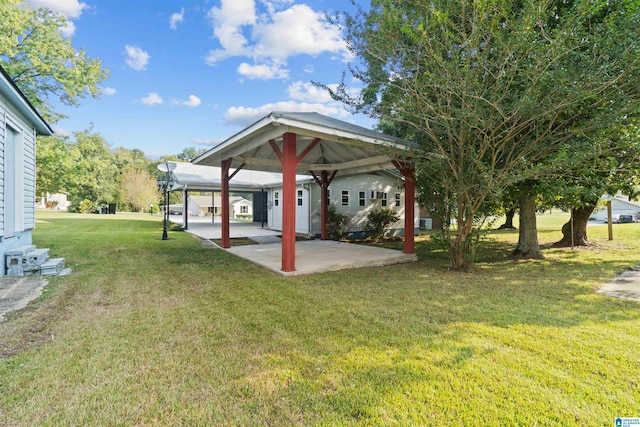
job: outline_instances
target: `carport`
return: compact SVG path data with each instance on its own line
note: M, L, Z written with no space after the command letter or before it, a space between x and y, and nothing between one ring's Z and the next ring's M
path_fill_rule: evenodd
M222 187L222 180L221 169L218 167L200 166L185 162L166 162L173 164L174 168L171 173L171 191L181 191L183 194L183 201L187 201L189 192L220 192ZM281 174L262 171L240 170L228 182L229 191L240 192L250 192L252 193L261 192L264 187L281 182L282 178ZM182 214L183 229L189 230L189 220L188 215L183 214L188 210L184 205Z
M405 231L414 229L414 219L413 209L415 198L414 168L407 156L412 145L404 140L316 113L273 112L193 160L194 165L221 166L221 195L223 200L229 200L230 180L243 169L282 173L282 226L281 271L287 273L296 271L296 246L295 223L296 193L296 174L312 175L321 189L321 239L327 240L328 187L336 174L354 174L395 168L405 177ZM222 204L222 246L226 249L230 248L229 217L229 204ZM404 232L404 254L415 254L413 232Z

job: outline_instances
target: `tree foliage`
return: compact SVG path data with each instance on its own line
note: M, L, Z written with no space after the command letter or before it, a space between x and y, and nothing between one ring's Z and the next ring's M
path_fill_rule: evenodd
M1 0L0 5L0 15L2 23L0 27L0 59L3 67L29 100L49 123L53 123L64 117L55 111L52 104L53 97L66 105L77 106L79 98L88 96L97 97L100 93L99 84L108 76L108 70L104 69L99 59L89 57L85 50L73 48L70 38L64 37L62 31L67 25L66 19L46 9L32 9L22 0Z
M332 95L354 109L379 119L381 130L418 142L419 147L412 155L416 166L418 187L431 197L438 197L452 215L452 221L445 220L445 227L451 227L449 238L452 269L465 269L475 218L487 203L496 203L505 190L514 184L545 175L554 165L548 161L575 141L591 140L620 132L638 111L640 84L640 21L638 0L550 0L514 2L505 0L416 0L412 1L374 0L370 10L335 17L344 24L347 43L363 65L351 67L352 74L366 85L359 97L352 97L343 83Z
M121 174L120 180L120 187L123 200L133 211L142 212L146 211L150 205L156 204L161 196L155 179L148 174L145 170L132 168Z
M385 208L376 207L367 214L367 221L365 225L365 231L374 239L378 239L382 238L392 224L396 223L401 218L393 210Z

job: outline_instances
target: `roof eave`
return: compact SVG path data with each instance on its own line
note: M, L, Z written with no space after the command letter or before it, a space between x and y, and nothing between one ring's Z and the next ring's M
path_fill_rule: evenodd
M17 86L6 72L3 67L0 66L0 75L3 77L0 80L0 91L18 110L22 114L32 123L35 128L38 135L46 136L50 136L55 133L42 117L35 108Z

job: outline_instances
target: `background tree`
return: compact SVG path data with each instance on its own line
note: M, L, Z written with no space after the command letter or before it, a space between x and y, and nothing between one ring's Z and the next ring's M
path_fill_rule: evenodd
M103 68L99 59L89 57L85 50L73 48L70 38L64 37L61 30L68 24L64 17L57 15L46 9L32 9L22 0L1 0L0 5L0 14L2 22L0 26L0 60L4 69L30 101L49 123L54 123L64 116L55 112L51 100L56 98L65 105L77 106L79 98L83 98L89 95L96 97L100 94L99 85L108 76L108 70Z
M188 147L184 149L176 156L180 161L184 161L189 162L205 152L208 150L204 148L200 149L196 149L195 147Z
M611 140L604 138L597 142L600 154L587 162L577 162L575 154L568 162L567 175L559 180L558 189L552 193L556 195L553 201L554 205L571 212L571 217L562 227L563 237L555 246L585 246L590 244L587 233L587 226L589 219L599 202L600 197L605 194L614 195L620 192L632 198L638 197L640 189L640 129L636 126L629 126L617 139ZM595 149L591 152L598 153Z
M100 134L95 133L91 129L73 133L75 142L69 146L70 155L74 161L74 165L69 173L66 190L71 194L73 203L77 204L80 200L87 199L97 204L114 202L117 195L117 186L119 182L119 171L116 167L109 145Z
M74 161L70 156L68 147L69 141L67 137L55 135L51 137L37 139L36 186L36 194L40 195L48 193L56 193L67 190L67 178L74 165Z
M151 205L157 204L160 197L157 184L156 179L148 174L145 169L135 169L131 168L122 174L120 178L120 189L123 199L127 206L131 207L133 211L142 212L147 211Z
M364 66L351 68L352 74L366 85L360 97L350 96L344 83L332 95L357 111L394 124L420 146L412 155L417 169L418 187L431 189L450 205L455 221L449 222L453 230L448 236L452 270L467 268L475 217L487 203L496 203L508 187L545 175L553 165L548 162L560 149L578 138L589 139L637 111L640 78L638 0L527 1L514 3L506 0L473 1L423 0L400 2L393 0L374 0L370 10L342 16L348 45ZM520 206L521 221L535 221L535 203ZM535 197L530 190L522 187L523 193Z

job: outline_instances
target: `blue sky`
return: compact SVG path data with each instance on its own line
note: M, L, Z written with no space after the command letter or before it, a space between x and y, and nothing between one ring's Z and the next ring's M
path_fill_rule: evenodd
M102 85L103 93L99 99L85 98L78 109L62 106L57 110L70 117L54 125L56 132L63 134L88 129L91 124L114 147L139 148L150 158L179 153L186 147L209 148L273 111L314 111L368 127L374 123L366 118L351 116L324 92L312 86L311 81L337 86L351 59L339 30L325 21L325 13L354 10L348 0L87 0L26 0L33 7L47 7L67 18L69 22L66 32L75 48L86 50L89 56L101 58L104 67L110 69L110 77ZM346 83L356 91L358 87L347 71Z

